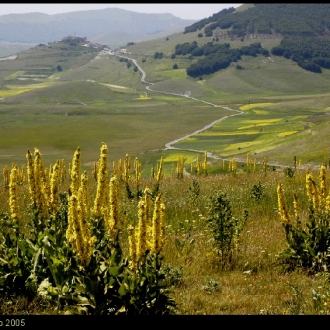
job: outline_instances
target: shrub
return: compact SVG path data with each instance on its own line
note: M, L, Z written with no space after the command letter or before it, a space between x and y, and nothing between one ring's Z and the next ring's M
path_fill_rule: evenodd
M306 178L306 190L309 201L308 218L305 223L302 223L299 213L299 209L298 198L294 192L294 214L290 216L284 195L282 184L280 182L277 189L279 213L285 232L288 248L279 254L280 258L287 266L289 270L299 267L305 268L312 272L328 271L330 264L330 196L326 197L326 191L325 166L322 164L320 174L320 187L317 186L311 174L307 171Z
M230 200L227 198L225 193L221 192L216 192L215 196L211 196L208 208L209 213L207 221L211 232L214 251L218 257L220 257L222 268L226 265L233 266L234 256L234 252L238 250L239 238L241 232L244 226L248 216L248 211L244 210L244 216L239 220L233 217Z
M251 199L255 200L259 204L264 191L264 187L260 180L258 183L259 184L254 184L252 189L251 190L250 195Z
M29 150L27 155L28 182L31 200L31 219L23 230L19 223L20 219L17 204L17 167L13 166L10 177L9 188L9 214L3 214L0 219L0 292L19 295L31 299L38 296L53 302L65 313L101 315L99 314L173 314L176 305L171 296L161 267L163 258L161 252L165 239L165 206L162 201L160 193L155 196L153 211L148 188L143 192L138 205L138 224L135 228L131 226L127 228L129 240L129 256L124 258L118 237L124 232L123 217L119 211L120 196L119 191L119 183L116 175L109 179L107 168L107 147L103 142L98 167L96 196L91 211L88 206L88 178L85 171L80 177L80 148L75 151L70 171L71 182L68 194L59 192L59 160L53 167L50 181L46 178L40 152L36 148L34 160Z

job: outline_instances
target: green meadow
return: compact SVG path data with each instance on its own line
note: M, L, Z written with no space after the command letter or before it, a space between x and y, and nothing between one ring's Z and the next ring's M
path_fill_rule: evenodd
M330 71L326 70L321 74L304 71L293 62L283 58L258 56L254 57L245 56L238 62L244 69L238 70L235 63L225 70L196 79L187 76L185 70L195 60L185 56L170 58L176 44L195 41L202 44L212 40L196 33L178 33L165 38L138 43L127 47L128 54L111 55L92 48L61 43L37 46L19 53L15 60L0 61L0 169L4 179L0 183L0 220L15 219L12 194L17 193L19 225L23 227L33 219L29 212L30 190L26 178L20 181L15 192L7 181L4 170L27 164L26 153L39 148L45 168L63 158L66 170L73 161L73 153L80 147L80 171L86 170L90 181L89 200L93 204L99 185L92 170L99 161L101 142L107 144L109 177L116 171L119 179L120 212L125 220L119 239L126 257L129 253L128 238L129 225L137 225L139 200L147 186L153 199L160 190L166 211L166 239L162 250L168 282L180 314L328 314L330 287L324 275L313 275L301 267L288 272L278 255L287 245L277 191L279 182L283 184L291 219L296 211L291 192L295 190L301 205L300 213L304 226L310 219L308 206L311 201L306 193L306 169L311 170L317 186L321 181L323 198L330 181L319 174L320 164L329 164L330 107L329 103ZM213 216L211 201L222 191L231 203L233 213L229 216L234 232L241 234L228 261L215 251L209 223ZM62 314L63 310L58 301L54 303L36 296L32 298L10 296L0 299L0 314ZM72 188L68 175L60 185L63 210L68 208L64 198L72 198L66 193ZM147 84L141 82L141 73L134 69L133 63L121 61L119 55L134 58L145 72ZM131 164L129 179L125 183L118 164L129 156ZM250 44L257 40L234 41L219 39L235 48ZM280 43L280 39L264 39L261 44L269 50ZM141 170L133 169L133 161L137 158L141 163ZM235 227L242 219L245 209L249 213L241 227ZM162 60L153 58L156 51L164 53ZM161 163L163 178L156 182ZM184 162L182 173L178 173L179 160ZM92 304L88 296L80 307ZM171 149L165 150L165 145L176 140ZM123 268L110 268L113 276ZM38 262L46 261L36 256L35 270ZM198 164L205 167L197 174ZM213 126L203 130L206 126L216 121ZM64 269L72 269L66 263ZM209 156L205 161L205 151Z

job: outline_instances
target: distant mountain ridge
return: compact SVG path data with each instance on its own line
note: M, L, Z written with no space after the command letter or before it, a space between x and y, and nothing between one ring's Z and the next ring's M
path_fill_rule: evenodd
M20 43L45 43L60 40L64 37L70 35L85 36L88 40L95 41L106 44L112 48L117 48L124 45L128 42L135 42L159 38L173 33L182 32L186 26L193 24L197 20L187 20L176 17L171 14L146 14L115 8L109 8L100 10L79 11L60 14L50 15L41 13L13 14L4 15L0 16L0 41ZM114 38L115 33L121 33L121 38Z

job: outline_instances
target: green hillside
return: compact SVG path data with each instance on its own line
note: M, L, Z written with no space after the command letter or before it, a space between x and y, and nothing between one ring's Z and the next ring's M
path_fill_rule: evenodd
M52 153L69 155L70 150L81 143L87 150L85 163L89 164L95 153L90 145L96 146L101 140L112 141L113 161L128 153L139 156L147 163L156 159L166 143L181 138L227 115L237 114L236 110L245 109L241 115L230 118L216 124L210 129L174 144L182 151L166 151L167 160L177 157L179 152L188 153L188 149L212 152L218 158L236 157L243 160L247 153L254 153L260 162L265 155L274 162L290 165L294 156L300 157L309 164L325 161L324 155L327 151L328 106L327 102L330 83L330 70L322 67L322 74L306 70L290 58L272 54L272 50L280 46L285 37L258 35L254 38L233 38L229 32L233 28L221 29L217 27L209 38L200 30L172 34L159 39L126 44L126 53L119 50L114 54L101 49L105 47L97 44L86 47L87 40L79 38L68 38L58 42L43 44L19 53L15 59L0 61L0 112L3 119L3 127L17 127L19 138L4 140L0 164L7 164L14 147L22 149L40 144ZM196 77L189 76L189 69L203 59L208 59L208 55L194 56L192 51L181 52L192 45L195 51L208 51L211 55L220 52L224 57L228 50L237 57L226 68ZM229 15L245 15L262 6L244 5ZM141 82L141 73L131 60L135 60L145 73L148 84ZM31 131L37 128L41 135L32 137ZM70 137L70 142L65 142L65 131ZM62 143L51 140L60 136ZM205 23L205 28L215 22ZM17 118L24 113L24 120ZM255 54L243 54L255 50ZM75 132L85 132L75 136Z

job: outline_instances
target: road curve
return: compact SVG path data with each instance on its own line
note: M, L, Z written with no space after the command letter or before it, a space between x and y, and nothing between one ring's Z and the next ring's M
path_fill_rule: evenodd
M237 113L220 118L216 120L200 129L194 132L172 141L165 144L165 150L169 149L186 150L202 153L204 153L204 151L189 149L184 149L173 147L172 145L187 138L198 134L210 128L219 122L228 118L239 115L243 114L243 111L232 109L228 107L215 104L208 102L204 100L197 99L188 95L177 93L161 91L153 89L149 86L154 84L145 80L146 76L145 72L138 64L136 60L128 57L120 55L115 55L119 57L125 58L133 62L134 64L142 74L141 82L150 85L145 87L149 91L165 94L188 98L193 100L197 102L201 102L209 105L215 107L217 107L232 111ZM210 157L214 157L210 152Z
M234 114L225 116L218 119L198 130L194 132L172 141L165 144L165 151L170 149L175 150L190 151L204 154L204 151L192 149L185 149L173 147L173 145L185 139L198 134L210 128L219 122L231 117L243 114L245 112L238 110L232 109L228 107L219 105L203 100L197 99L188 95L184 94L170 92L160 91L150 88L154 83L149 82L145 80L146 78L146 74L144 70L140 67L135 59L130 58L126 56L115 54L115 56L125 58L133 62L141 73L142 74L141 81L142 82L149 85L145 87L149 91L165 94L188 98L193 100L197 102L201 102L210 105L210 106L222 108L231 111L235 112ZM208 158L229 160L224 158L214 155L210 152L207 152ZM267 163L267 165L272 166L280 167L285 168L291 167L286 165L274 164ZM260 162L257 163L260 164Z

